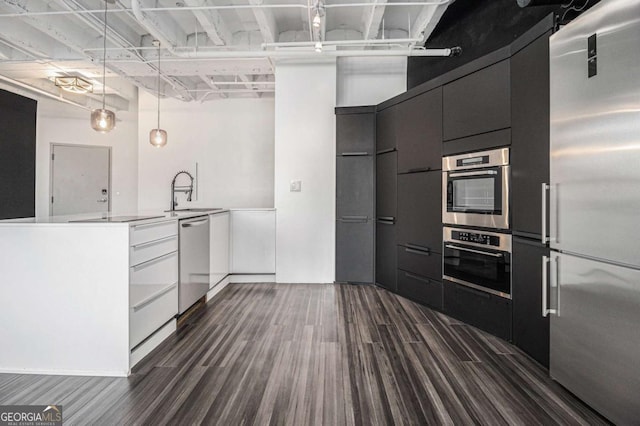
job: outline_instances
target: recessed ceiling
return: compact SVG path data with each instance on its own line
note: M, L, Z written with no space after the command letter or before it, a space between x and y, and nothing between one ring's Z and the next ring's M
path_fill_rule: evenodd
M352 56L371 54L374 49L377 55L413 55L431 32L452 0L416 0L413 5L385 0L336 0L330 1L306 0L116 0L107 7L107 66L106 83L107 103L117 109L127 109L127 103L135 97L135 87L156 94L157 50L153 45L154 40L161 41L161 94L187 101L200 101L232 97L263 97L274 96L274 61L281 57L311 57L315 55ZM94 84L94 92L79 100L90 107L102 94L102 65L105 0L0 0L0 81L27 84L41 90L60 95L53 81L55 76L79 76ZM316 12L322 17L320 27L311 25ZM316 52L316 42L322 42L322 52Z

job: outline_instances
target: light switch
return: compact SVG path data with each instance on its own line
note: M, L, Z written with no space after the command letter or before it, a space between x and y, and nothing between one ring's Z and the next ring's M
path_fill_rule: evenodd
M301 192L302 181L300 180L292 180L290 183L290 192Z

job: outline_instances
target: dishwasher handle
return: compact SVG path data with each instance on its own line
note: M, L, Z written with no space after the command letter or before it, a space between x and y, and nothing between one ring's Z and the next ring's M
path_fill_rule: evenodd
M201 220L198 221L188 222L181 223L181 227L185 228L189 227L193 227L202 225L208 222L208 218Z

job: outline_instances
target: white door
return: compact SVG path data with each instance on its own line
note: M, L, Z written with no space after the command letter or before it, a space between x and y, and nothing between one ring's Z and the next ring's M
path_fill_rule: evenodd
M52 144L51 167L51 185L50 214L55 215L64 215L86 213L105 213L110 211L110 179L111 147L73 145L66 145Z

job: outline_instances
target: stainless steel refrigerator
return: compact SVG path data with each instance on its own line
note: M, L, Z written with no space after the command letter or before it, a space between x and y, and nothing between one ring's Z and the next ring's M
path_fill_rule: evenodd
M543 267L548 268L549 286L543 285L543 292L548 291L548 313L551 317L550 372L552 377L609 419L619 424L638 424L640 420L640 0L603 0L552 36L550 42L551 152L549 198L551 257L543 260Z

